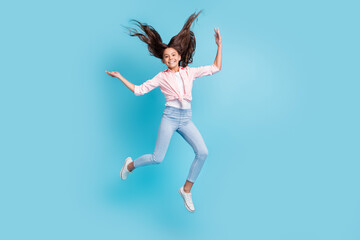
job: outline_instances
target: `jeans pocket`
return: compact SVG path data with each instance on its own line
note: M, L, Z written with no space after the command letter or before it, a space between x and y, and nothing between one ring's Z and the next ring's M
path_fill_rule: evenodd
M167 115L168 116L172 114L173 112L173 110L171 109L165 109L163 113L163 115Z
M168 118L173 118L174 116L174 111L175 113L174 109L165 109L163 113L163 117L164 116Z
M178 109L174 108L175 107L170 107L169 109L169 107L165 109L164 112L164 113L168 115L172 115L176 113Z

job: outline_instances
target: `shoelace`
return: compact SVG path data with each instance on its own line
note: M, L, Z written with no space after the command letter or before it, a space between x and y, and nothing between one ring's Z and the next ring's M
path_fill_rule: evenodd
M193 205L192 198L191 197L191 193L186 193L184 194L185 198L185 201L191 205Z

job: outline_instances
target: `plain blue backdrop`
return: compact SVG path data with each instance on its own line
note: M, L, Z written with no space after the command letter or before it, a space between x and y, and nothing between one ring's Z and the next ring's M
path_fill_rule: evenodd
M359 145L359 79L359 5L357 1L177 1L66 1L22 1L2 3L0 9L1 40L0 49L0 111L0 239L165 239L328 240L360 240ZM161 35L165 43L178 33L188 17L200 9L204 10L192 28L198 41L192 67L213 64L217 48L214 37L214 27L219 27L223 42L223 64L220 73L195 80L193 90L193 120L202 134L209 150L209 156L192 191L196 210L194 214L187 212L177 190L184 183L194 155L192 149L178 134L174 134L163 164L138 168L125 182L120 180L119 171L127 155L135 158L153 151L165 99L159 88L138 98L118 80L107 75L104 71L118 71L132 83L139 85L166 68L159 60L149 55L146 45L136 38L128 36L121 26L131 26L129 20L133 18L152 25Z

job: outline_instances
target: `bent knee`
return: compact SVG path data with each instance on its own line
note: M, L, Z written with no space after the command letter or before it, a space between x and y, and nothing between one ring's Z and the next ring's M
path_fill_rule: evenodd
M208 150L209 149L205 148L199 151L198 152L197 154L198 158L205 160L207 158L208 154Z
M152 160L154 164L159 164L163 161L164 157L162 156L158 156L154 154L152 156Z

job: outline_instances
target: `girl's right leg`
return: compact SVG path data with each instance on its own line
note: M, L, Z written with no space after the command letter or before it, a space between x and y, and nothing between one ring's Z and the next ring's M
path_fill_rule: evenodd
M153 164L158 164L162 162L164 158L170 142L172 136L177 127L177 123L165 115L163 115L159 128L157 136L156 144L155 148L154 153L150 154L146 154L134 160L134 167L136 168L142 166Z

